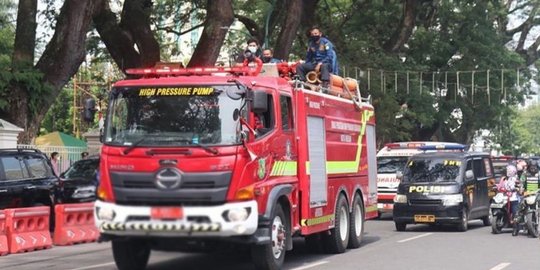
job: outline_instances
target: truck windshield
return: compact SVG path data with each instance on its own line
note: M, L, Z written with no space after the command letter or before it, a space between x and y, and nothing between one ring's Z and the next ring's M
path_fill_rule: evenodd
M395 173L398 171L403 171L404 168L407 162L408 157L404 156L402 157L379 157L377 158L377 162L378 168L377 173Z
M112 144L129 146L135 144L143 146L167 146L200 145L226 145L237 144L241 141L238 129L238 116L234 112L242 106L243 98L232 98L230 94L239 89L234 85L222 85L220 86L177 86L155 87L124 87L114 89L110 101L105 132L105 144Z
M409 160L405 168L403 176L403 182L459 182L459 177L461 164L460 160L440 158L433 158L431 159L413 159Z

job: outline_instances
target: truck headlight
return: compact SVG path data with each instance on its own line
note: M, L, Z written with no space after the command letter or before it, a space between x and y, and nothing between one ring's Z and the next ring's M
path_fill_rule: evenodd
M444 206L448 206L457 205L463 202L463 195L461 194L450 194L452 195L448 195L444 196L443 200L443 204Z
M526 204L529 205L534 205L536 202L536 196L527 196L525 199Z
M244 221L249 217L251 210L250 208L236 208L234 209L226 210L223 214L224 219L229 222L235 222Z
M403 194L396 194L396 195L393 200L395 204L396 203L407 203L407 196Z
M109 208L106 208L96 207L96 215L98 218L98 219L106 221L110 221L114 220L115 215L116 215L114 210Z

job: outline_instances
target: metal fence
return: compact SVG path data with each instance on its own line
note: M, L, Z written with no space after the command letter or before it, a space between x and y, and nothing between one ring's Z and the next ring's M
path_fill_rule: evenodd
M70 165L77 161L81 159L81 153L87 151L87 147L79 147L57 146L33 145L18 144L17 148L32 149L38 149L44 153L50 158L51 153L55 152L59 152L59 158L60 158L58 162L59 166L59 172L63 172L68 169Z

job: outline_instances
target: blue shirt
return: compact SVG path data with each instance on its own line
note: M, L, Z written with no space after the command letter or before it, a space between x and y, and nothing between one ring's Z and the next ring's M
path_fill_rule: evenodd
M330 65L331 71L336 75L338 71L337 63L337 59L334 46L327 38L321 37L318 43L313 41L309 41L308 48L306 58L306 62L311 63L325 63Z

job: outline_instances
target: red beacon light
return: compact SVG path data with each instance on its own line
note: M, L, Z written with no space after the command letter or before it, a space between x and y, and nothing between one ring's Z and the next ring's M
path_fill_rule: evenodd
M408 143L389 143L384 145L389 149L417 149L425 145L425 143L419 143L412 142Z

